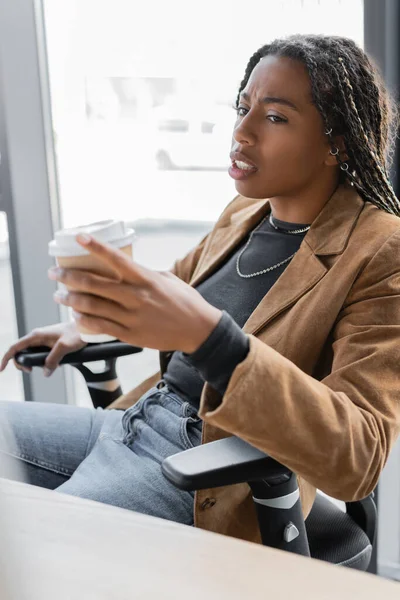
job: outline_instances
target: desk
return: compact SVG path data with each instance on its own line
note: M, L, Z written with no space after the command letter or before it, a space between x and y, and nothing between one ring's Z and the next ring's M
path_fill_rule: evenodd
M400 584L373 576L253 544L94 502L72 497L21 483L0 479L1 527L4 541L4 522L12 532L8 547L11 553L18 551L17 579L27 587L26 599L33 600L153 600L258 600L289 600L293 598L312 600L374 600L378 599L395 600L400 599ZM25 600L25 596L20 593L17 600Z

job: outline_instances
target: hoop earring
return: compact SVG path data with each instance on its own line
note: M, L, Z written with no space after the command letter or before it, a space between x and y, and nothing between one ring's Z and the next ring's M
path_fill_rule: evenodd
M343 163L340 165L340 169L343 171L348 171L348 169L349 167L347 163Z
M325 135L330 135L332 132L332 128L328 129L330 130L325 130Z
M332 148L330 151L330 154L333 156L337 156L339 153L339 148L337 147L335 147L336 152L332 152Z

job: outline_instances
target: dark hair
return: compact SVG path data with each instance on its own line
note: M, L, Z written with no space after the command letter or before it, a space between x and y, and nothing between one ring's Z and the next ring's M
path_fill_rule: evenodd
M392 214L400 216L400 203L390 183L388 173L392 160L399 119L397 106L386 89L378 70L366 53L351 39L337 36L311 35L296 34L285 38L275 40L257 50L249 60L236 100L238 107L240 94L246 85L251 73L258 62L267 55L281 56L300 61L304 64L310 77L313 102L321 115L334 152L333 136L342 135L349 160L344 163L336 156L341 168L341 182L348 178L356 188L363 199Z

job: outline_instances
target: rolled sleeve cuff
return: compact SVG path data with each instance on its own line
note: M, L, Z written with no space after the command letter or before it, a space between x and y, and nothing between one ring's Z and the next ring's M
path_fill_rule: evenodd
M248 337L230 315L226 311L222 311L222 315L220 320L217 325L205 341L194 353L188 354L184 354L185 359L189 362L214 389L223 395L228 385L233 372L237 365L245 359L249 351L249 341Z

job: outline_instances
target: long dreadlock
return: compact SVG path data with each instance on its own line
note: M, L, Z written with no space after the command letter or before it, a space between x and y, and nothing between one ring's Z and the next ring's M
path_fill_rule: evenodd
M307 69L311 83L312 99L322 117L326 133L329 137L332 148L336 150L334 143L334 136L343 136L348 160L343 163L336 152L336 157L341 169L341 182L348 178L356 188L363 199L374 204L379 208L400 217L400 202L395 193L389 180L388 171L392 163L395 142L399 121L399 114L396 104L387 91L377 68L363 50L352 39L336 36L310 35L297 34L284 38L275 40L257 50L249 60L236 100L238 107L240 94L245 87L254 68L261 59L268 55L281 56L301 61Z

